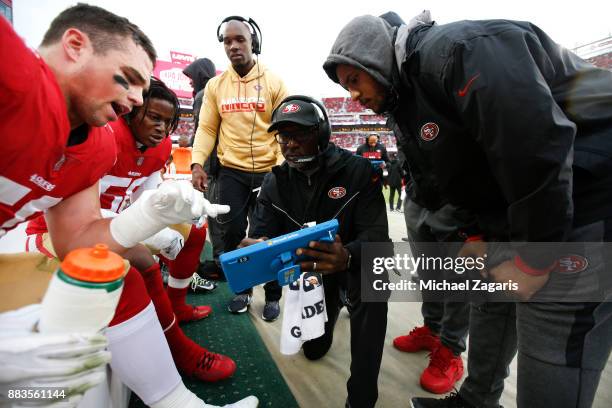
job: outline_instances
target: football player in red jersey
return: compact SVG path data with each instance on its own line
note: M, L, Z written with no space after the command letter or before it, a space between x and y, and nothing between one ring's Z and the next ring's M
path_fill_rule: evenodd
M134 199L145 190L157 188L161 181L159 174L170 154L172 143L168 135L174 131L178 123L179 102L174 93L158 80L152 78L150 88L142 108L136 109L126 117L110 124L114 130L118 153L117 161L111 172L101 180L101 207L114 213L119 213L130 199ZM207 317L212 311L209 306L188 306L185 301L187 289L199 261L199 256L206 237L206 229L190 225L183 224L164 229L143 242L152 249L160 251L170 270L168 293L175 314L179 322L197 320Z
M108 218L116 216L133 200L145 190L155 189L162 182L159 174L170 154L172 142L168 135L175 130L178 122L179 103L175 94L160 81L153 78L142 108L138 108L122 118L109 124L116 143L117 159L113 167L100 181L100 202L103 213ZM180 322L197 320L207 317L212 311L209 306L188 306L185 301L188 286L199 262L199 258L206 236L206 229L189 224L177 224L171 228L167 227L143 241L149 248L162 255L170 270L168 293L176 316ZM28 251L39 251L51 256L55 253L49 243L44 216L29 222L27 232L29 236L27 246ZM153 264L153 258L149 262L144 269Z
M156 188L161 181L160 173L171 152L172 143L168 135L176 129L178 122L179 103L174 93L160 81L152 79L151 86L143 107L135 110L124 119L111 123L117 141L118 159L110 173L101 180L101 207L116 213L120 212L127 199L139 196L144 190ZM181 224L162 230L144 242L148 246L161 251L170 273L167 291L175 314L180 322L198 320L209 315L212 311L209 306L188 306L185 301L187 289L199 262L199 258L206 236L206 229L187 224Z
M80 4L64 11L54 20L45 36L37 54L27 48L4 19L0 19L0 65L2 73L0 80L0 134L12 142L0 144L4 160L0 165L0 236L17 224L45 210L51 236L60 259L73 248L101 242L133 261L146 250L137 243L170 224L213 213L227 212L227 209L213 206L183 184L165 184L111 221L100 218L98 183L83 189L70 179L90 172L91 164L67 175L65 170L73 158L71 147L90 145L87 126L102 126L142 104L142 93L147 87L156 54L148 38L129 21L97 7ZM156 407L202 407L207 405L184 387L173 362L166 342L140 275L131 271L126 275L123 295L114 318L106 332L113 359L111 365L120 378L149 405ZM58 339L39 334L29 334L27 343L41 349L56 347ZM10 354L10 345L21 344L19 338L13 337L0 343L0 357ZM13 371L17 380L30 384L43 370L30 377L21 376L17 365ZM250 397L238 403L242 406L257 406L256 398ZM200 366L214 365L214 356L204 356ZM72 343L73 337L60 337L66 346ZM101 161L96 150L89 156ZM70 373L50 370L57 375ZM145 343L135 344L135 338ZM127 359L130 363L116 364Z
M229 357L210 352L187 338L176 324L185 321L198 320L208 316L213 310L208 306L190 306L185 303L187 287L197 266L206 235L206 229L180 223L172 228L165 228L143 242L152 249L161 251L170 267L169 290L164 291L158 264L151 255L143 254L129 258L141 273L172 352L176 365L181 372L205 381L215 381L232 376L237 366ZM158 174L170 153L172 142L168 136L177 127L179 104L175 94L162 82L152 77L150 87L145 96L143 106L135 108L131 113L108 125L113 134L117 160L100 182L100 203L107 216L114 217L125 209L129 200L140 196L143 190L154 190L161 180ZM28 224L29 241L34 241L36 245L28 245L29 250L35 249L55 258L55 252L47 233L45 218L41 216ZM212 359L212 364L202 367L197 364L204 358Z

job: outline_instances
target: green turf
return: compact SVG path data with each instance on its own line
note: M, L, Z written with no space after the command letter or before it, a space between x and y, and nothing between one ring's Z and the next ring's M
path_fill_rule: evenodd
M201 321L181 325L186 334L192 339L213 351L230 356L237 363L237 370L232 378L215 383L205 383L190 379L184 379L186 386L209 404L222 405L234 402L249 395L255 395L260 399L260 407L299 407L247 313L236 315L230 314L227 310L227 303L233 295L223 281L213 292L208 294L188 295L188 303L197 304L207 304L213 306L213 315ZM145 407L141 400L133 394L129 408Z

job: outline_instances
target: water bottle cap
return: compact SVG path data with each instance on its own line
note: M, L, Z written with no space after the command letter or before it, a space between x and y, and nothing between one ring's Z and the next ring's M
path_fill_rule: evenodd
M89 282L111 282L119 279L123 277L125 273L124 262L120 256L109 250L107 246L103 244L97 244L92 248L82 248L74 250L68 253L60 267L65 274L77 280Z

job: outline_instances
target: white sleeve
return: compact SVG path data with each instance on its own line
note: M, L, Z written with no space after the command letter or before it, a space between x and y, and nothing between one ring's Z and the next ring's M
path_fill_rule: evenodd
M139 187L132 195L131 198L132 202L137 200L144 191L157 189L160 183L161 184L163 180L161 175L161 171L158 170L150 175Z

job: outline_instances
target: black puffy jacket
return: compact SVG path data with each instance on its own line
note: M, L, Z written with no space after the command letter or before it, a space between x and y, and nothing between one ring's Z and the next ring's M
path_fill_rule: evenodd
M341 31L324 66L331 79L337 81L335 69L341 62L365 69L396 98L390 106L390 125L399 128L398 144L406 155L415 185L435 201L436 197L477 213L483 228L506 225L495 230L500 239L518 241L564 241L572 227L612 217L612 72L596 68L554 42L532 23L503 20L463 21L443 25L421 24L407 33L374 16L362 16L354 20Z

